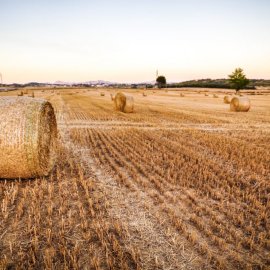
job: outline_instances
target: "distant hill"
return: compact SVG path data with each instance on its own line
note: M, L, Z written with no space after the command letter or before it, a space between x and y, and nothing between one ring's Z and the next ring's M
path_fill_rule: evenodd
M100 80L94 80L94 81L78 82L69 82L57 81L53 84L56 85L94 85L92 86L99 85L114 85L118 83L108 81Z

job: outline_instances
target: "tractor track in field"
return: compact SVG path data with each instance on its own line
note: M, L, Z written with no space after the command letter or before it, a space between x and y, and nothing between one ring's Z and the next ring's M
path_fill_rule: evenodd
M129 228L131 233L129 237L125 242L126 249L131 249L134 245L140 250L141 258L141 265L142 269L196 269L201 265L199 255L191 247L184 237L179 236L176 230L168 231L165 218L162 224L156 217L160 209L154 205L153 200L141 189L135 186L131 189L119 184L115 179L113 175L97 163L93 157L91 149L76 144L71 140L70 131L75 126L66 120L65 109L63 109L59 112L61 121L60 126L58 123L61 138L65 147L69 149L72 153L83 166L89 175L94 178L97 184L107 198L110 205L109 214L111 218L122 220L123 224ZM91 127L96 126L95 123ZM64 103L61 108L64 108ZM113 124L116 125L115 121ZM106 123L101 124L106 125Z

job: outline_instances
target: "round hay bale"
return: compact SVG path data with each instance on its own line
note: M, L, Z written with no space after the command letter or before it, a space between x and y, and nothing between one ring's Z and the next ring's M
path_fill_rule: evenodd
M217 94L213 94L213 98L218 98L219 96Z
M23 96L24 95L23 91L20 91L20 93L18 93L18 96Z
M234 96L227 95L225 96L224 97L224 103L226 104L230 104L231 101Z
M208 93L205 93L205 96L209 96Z
M147 95L144 91L142 94L144 97L147 96Z
M126 97L123 93L119 92L117 93L116 94L114 98L114 105L116 110L119 111L124 112L124 110L126 103Z
M186 96L182 93L180 93L180 97L184 97Z
M111 100L114 101L115 97L115 95L111 93L110 92Z
M250 107L250 102L249 98L245 97L233 97L230 103L230 109L231 111L240 112L245 112L249 111Z
M41 99L35 99L27 97L0 97L0 115L1 119L0 124L0 178L31 178L48 175L54 165L56 157L55 151L57 136L57 126L54 111L52 106L48 101Z
M105 96L105 94L106 93L102 92L101 91L100 96Z
M133 112L134 106L134 100L132 96L127 96L124 94L120 92L119 92L115 95L114 100L114 106L117 111L119 111L127 113Z

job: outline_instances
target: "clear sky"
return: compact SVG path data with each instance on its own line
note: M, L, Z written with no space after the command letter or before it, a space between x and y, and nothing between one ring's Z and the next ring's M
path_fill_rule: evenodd
M151 81L155 79L156 69L170 81L181 81L190 79L211 78L224 78L237 67L242 67L248 78L263 78L270 79L270 0L113 0L0 0L0 72L5 83L37 81L42 82L53 82L57 80L75 82L101 79L120 82L130 82Z

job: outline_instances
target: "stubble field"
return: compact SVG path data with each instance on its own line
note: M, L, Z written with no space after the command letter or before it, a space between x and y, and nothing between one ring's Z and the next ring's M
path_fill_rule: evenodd
M45 90L37 89L34 96L48 99L55 109L59 132L58 161L50 177L31 180L0 180L0 265L16 269L270 269L270 94L250 95L252 109L246 113L229 112L229 105L223 103L223 93L219 92L215 99L210 91L206 97L204 90L186 90L182 98L178 91L146 90L147 96L142 96L142 90L125 90L135 99L135 111L130 115L114 111L110 95L115 89L99 90L73 89ZM104 97L99 95L101 91L105 93Z

